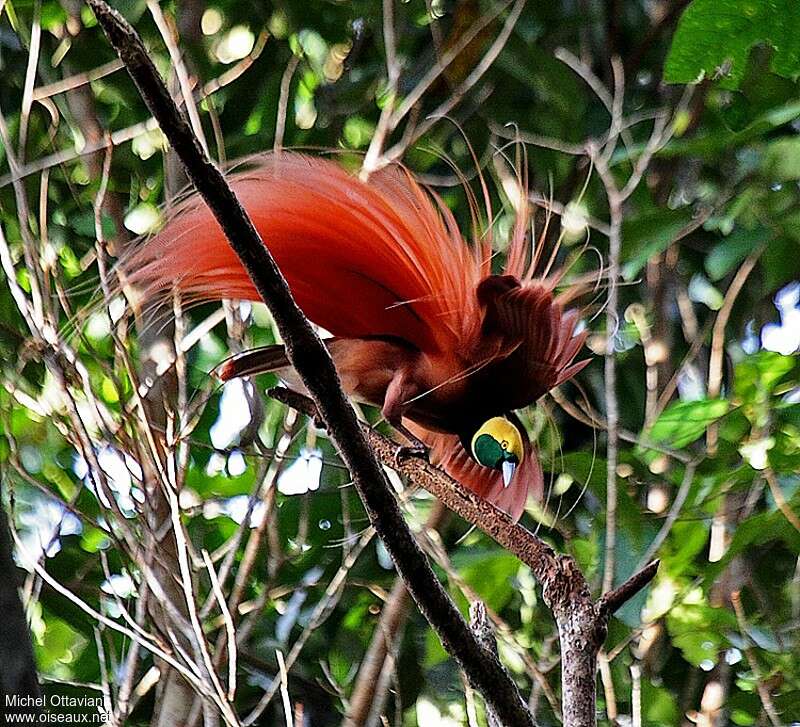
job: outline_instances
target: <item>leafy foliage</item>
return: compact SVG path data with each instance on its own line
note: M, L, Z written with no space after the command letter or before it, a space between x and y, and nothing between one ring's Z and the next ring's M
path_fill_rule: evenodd
M405 101L442 55L483 25L386 140L384 151L401 144L403 162L441 194L466 233L474 220L461 174L477 193L476 163L484 174L495 214L489 222L501 254L520 197L511 168L524 167L545 246L567 270L562 284L590 281L584 318L596 360L571 384L522 416L537 442L551 485L545 503L530 505L523 522L576 559L598 593L606 561L608 487L602 352L613 335L621 432L616 519L615 584L652 556L662 560L652 589L612 618L607 645L616 704L600 689L601 723L632 716L639 689L642 724L668 726L717 717L736 724L764 724L771 707L786 724L800 714L798 646L800 471L800 366L798 356L800 254L800 92L800 6L792 0L696 0L679 16L679 3L630 0L607 18L598 4L528 2L486 75L459 89L496 40L514 7L492 2L411 2L394 4L399 81L392 94L381 3L192 1L160 6L183 59L208 148L223 165L272 149L281 133L286 148L334 149L345 165L357 170L377 131L386 105ZM185 531L199 617L227 689L226 624L202 552L208 553L232 610L240 638L234 710L243 718L269 689L277 692L255 724L282 724L277 650L288 659L288 692L308 725L338 724L359 683L358 670L392 597L396 577L325 434L263 396L275 377L221 387L209 374L230 351L275 342L270 316L261 305L200 306L182 311L175 329L170 308L142 326L98 295L105 240L115 253L157 225L185 182L127 75L119 69L89 9L74 2L8 2L1 8L0 249L0 460L4 500L20 540L18 568L46 693L82 694L109 679L115 706L125 677L135 687L126 724L151 724L162 694L150 680L159 660L146 648L131 656L131 637L96 619L87 606L126 629L132 619L176 654L154 586L176 587L179 563L166 568L146 547L163 493L148 442L152 436L180 494L175 515ZM496 622L500 654L543 725L558 725L558 637L530 572L489 538L452 518L421 539L461 609L483 598ZM456 667L412 607L394 639L395 659L382 684L388 722L405 725L466 724L469 700ZM604 151L611 118L605 102L561 58L565 48L587 61L599 84L614 88L611 54L619 54L625 73L624 129L606 164L613 179L624 184L647 147L654 111L671 109L669 131L623 209L619 326L608 332L601 311L607 292L609 205L604 185L581 149L590 138ZM160 70L182 92L150 2L115 3L138 28ZM428 496L404 492L406 514L416 530L437 513ZM708 389L714 350L722 352L719 392ZM177 368L168 353L175 341L188 343ZM127 530L144 550L135 554L125 542ZM39 44L38 62L29 66L29 50ZM141 413L138 391L154 410ZM732 605L741 593L743 622Z
M744 77L749 53L755 45L765 43L774 51L770 67L776 74L795 79L800 73L800 41L797 34L800 29L800 8L791 0L731 0L722 4L713 0L694 0L681 18L665 66L664 79L673 83L692 83L704 76L717 78L723 88L737 88Z

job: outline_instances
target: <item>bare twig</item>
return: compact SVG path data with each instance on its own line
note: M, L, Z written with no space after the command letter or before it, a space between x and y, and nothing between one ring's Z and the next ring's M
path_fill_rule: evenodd
M20 160L24 160L27 140L28 125L33 99L33 92L38 64L41 39L41 0L36 0L34 7L34 16L31 31L28 59L20 113L19 134L19 152Z
M626 581L615 589L605 594L600 601L598 607L600 613L612 614L641 590L653 579L657 572L660 561L655 559L651 563L635 573Z
M252 223L220 172L205 156L185 119L175 105L135 31L120 15L101 0L90 0L90 4L103 28L185 167L190 178L213 212L262 298L267 302L286 345L289 358L310 392L351 474L371 521L380 535L421 610L434 628L445 646L467 673L471 681L505 721L522 725L533 723L516 687L498 661L478 644L459 612L436 578L404 520L380 466L369 448L355 416L342 391L329 354L293 299L286 282Z
M288 689L288 675L282 652L277 649L276 656L279 667L280 680L282 701L283 705L286 727L294 727L294 722L291 701Z
M642 713L641 690L641 668L640 663L636 662L631 665L630 669L632 685L631 709L632 713L632 727L642 727Z
M608 720L610 724L617 724L618 712L616 693L608 655L602 648L598 654L598 669L600 674L605 703L605 709Z
M800 532L800 519L794 512L789 505L784 496L774 471L769 467L764 470L764 476L768 484L769 490L773 497L778 508L787 520L794 528Z
M32 98L35 101L40 101L51 97L80 87L102 78L124 68L124 64L118 59L114 59L91 70L75 74L44 86L40 86L33 91Z
M660 530L640 560L637 570L642 568L652 559L668 536L671 530L678 518L694 479L694 474L697 466L696 462L690 462L686 466L682 482L667 516Z
M292 79L301 60L299 56L293 55L289 61L282 75L281 80L275 132L273 147L275 151L280 151L283 145L291 83Z
M763 247L750 254L738 269L725 294L722 305L715 319L712 331L711 350L709 358L708 382L707 389L709 398L716 398L721 394L725 332L729 318L736 300L763 251ZM706 443L709 454L713 456L716 452L718 437L718 428L715 424L708 428Z
M414 88L404 99L394 112L390 122L390 128L396 128L402 120L419 102L427 91L449 66L476 37L487 27L511 4L511 0L499 4L490 13L482 14L480 18L460 39L461 40L439 58L437 63L423 76Z
M475 86L491 66L504 47L511 35L527 0L516 0L507 18L501 31L481 60L470 73L452 92L445 101L430 113L426 119L415 128L411 134L405 135L403 139L388 150L384 156L386 161L391 161L400 159L408 147L428 131L440 119L447 116L469 90ZM399 112L392 116L391 125L399 122Z
M564 49L557 49L556 56L576 72L590 87L606 107L611 116L611 123L606 142L602 147L596 142L588 142L586 149L597 171L605 190L609 208L609 239L608 269L609 285L606 306L606 345L604 361L604 395L606 408L607 444L606 531L602 589L605 594L613 588L616 562L617 466L619 443L619 408L616 379L615 339L619 323L619 300L618 285L622 237L623 205L638 186L653 156L669 138L672 130L667 124L668 116L665 112L656 117L652 131L644 150L636 161L632 172L623 186L619 185L609 166L620 136L625 140L623 118L624 95L625 89L623 68L618 59L613 59L614 91L612 95L587 65Z
M204 151L208 155L208 148L199 114L194 99L189 75L174 35L174 30L163 13L157 0L147 0L147 6L158 28L164 42L168 50L173 70L178 80L184 104L190 120L192 128Z
M212 589L224 620L227 640L226 644L228 655L228 689L226 695L229 702L233 702L236 690L237 650L235 628L231 613L227 606L221 586L212 562L207 551L203 548L202 553L205 566L210 578Z
M396 126L399 120L393 124L393 114L401 68L397 55L394 10L394 0L383 0L383 32L388 80L386 92L387 97L383 106L376 129L373 135L362 165L362 174L365 179L377 167L377 161L382 154L385 140Z
M416 485L420 485L464 519L477 526L528 565L542 586L544 599L553 612L559 629L562 651L562 695L564 724L570 727L581 727L594 724L595 697L594 680L597 653L605 637L608 617L653 580L658 568L658 560L651 563L616 589L608 593L596 604L592 602L585 578L572 557L556 554L546 543L440 470L418 458L410 458L397 462L397 444L362 423L362 427L372 449L386 466L394 467ZM317 418L316 406L308 397L288 389L276 388L267 392L273 397L297 409L312 418Z
M11 173L0 176L0 188L18 180L76 159L94 154L104 149L109 143L105 138L93 143L88 143L79 149L73 148L65 149L40 158L25 165L12 169ZM219 76L209 81L199 89L199 100L203 100L234 81L253 65L263 51L269 36L263 31L258 37L251 53ZM116 146L121 145L159 127L154 117L146 120L110 133L110 144ZM84 83L104 76L124 66L118 59L114 68L103 66L88 73L85 82L82 74L73 77L82 83L75 83L75 89ZM73 89L71 82L63 88L52 88L47 94L59 93ZM36 90L32 95L36 101Z
M755 680L757 691L765 713L774 727L780 727L783 723L777 712L768 689L761 676L760 669L751 645L746 618L742 604L740 592L736 591L730 594L740 631L745 644L743 648Z

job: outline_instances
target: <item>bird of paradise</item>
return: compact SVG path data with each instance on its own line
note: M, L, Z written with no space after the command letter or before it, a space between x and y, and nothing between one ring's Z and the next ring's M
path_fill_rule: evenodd
M543 472L535 449L516 413L579 372L589 361L574 362L587 333L575 333L580 311L563 309L567 299L554 291L560 275L540 274L540 251L532 252L527 232L527 212L517 215L502 274L493 274L491 237L487 233L467 245L450 210L438 196L423 188L406 169L395 164L361 181L332 160L285 152L262 158L253 168L230 175L229 181L285 277L299 306L311 321L333 334L326 342L345 391L354 399L380 408L386 420L402 434L428 448L431 462L517 520L530 496L543 497ZM188 301L227 299L260 300L259 295L207 206L197 195L182 201L160 233L144 242L120 262L125 278L148 301L177 288ZM282 344L248 351L227 361L218 372L223 380L272 370L291 381L292 372ZM476 201L470 196L470 205L476 218Z

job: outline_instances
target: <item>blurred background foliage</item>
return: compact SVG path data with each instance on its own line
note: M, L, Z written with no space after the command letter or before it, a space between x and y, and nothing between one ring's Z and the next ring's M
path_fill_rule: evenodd
M448 102L488 52L514 7L501 2L412 0L394 6L400 104L445 53L474 36L386 141L402 150L402 161L443 196L468 232L470 215L461 175L477 190L476 165L486 176L497 213L491 222L500 248L513 220L515 193L509 163L524 167L539 231L551 206L547 244L563 239L559 260L571 260L570 276L597 275L609 248L607 191L584 154L563 152L608 135L608 102L556 56L564 48L613 89L612 56L624 67L626 128L608 166L623 184L644 151L656 110L675 109L670 137L656 153L623 211L619 322L614 334L621 430L615 582L656 554L663 562L654 585L613 618L598 686L601 724L800 724L800 134L800 6L793 0L562 0L527 3L493 64L450 109ZM157 227L185 182L129 78L118 66L89 9L74 0L8 0L0 5L0 216L5 254L0 300L0 460L3 500L19 539L18 572L45 691L76 695L110 682L111 706L118 706L119 684L130 681L128 725L156 723L165 680L153 686L155 658L66 598L55 582L119 624L134 618L152 632L160 626L140 561L117 543L122 521L139 538L153 507L137 435L136 388L119 345L141 363L153 429L168 441L178 398L184 437L169 451L180 481L180 517L187 533L204 631L217 655L226 631L200 551L234 572L221 579L226 599L246 561L235 605L239 646L235 710L243 719L277 682L276 650L290 657L288 687L296 724L337 725L358 684L357 672L392 593L395 575L326 436L263 396L271 378L218 387L208 373L232 350L275 340L263 305L202 306L182 315L177 329L152 320L138 337L118 305L97 308L99 236L112 253ZM356 169L375 134L382 108L391 101L381 2L187 0L183 2L120 0L114 4L136 26L177 95L181 82L158 25L162 22L180 50L210 153L224 165L275 147L277 133L286 148L334 149ZM558 725L559 650L554 625L527 568L461 520L441 518L430 498L414 493L404 507L460 606L481 597L498 625L499 652L543 725ZM603 362L600 356L572 383L525 415L551 474L548 500L530 507L523 522L576 560L599 591L606 533ZM466 725L476 701L419 614L413 610L393 635L395 660L377 686L385 725ZM585 317L591 350L602 354L607 334L601 313L608 281L602 281ZM152 347L198 332L177 370ZM13 291L43 304L44 335L33 336ZM278 695L254 722L282 725L285 712ZM47 344L61 332L75 360ZM426 121L443 103L449 119ZM110 490L98 494L99 467ZM436 530L422 530L429 516L440 521Z

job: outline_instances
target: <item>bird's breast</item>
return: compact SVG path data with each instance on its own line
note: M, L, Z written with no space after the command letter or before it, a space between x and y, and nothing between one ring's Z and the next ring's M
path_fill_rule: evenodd
M447 355L433 356L425 354L420 357L413 375L417 376L416 387L419 392L410 402L405 416L430 430L459 435L464 431L482 423L482 407L473 394L472 379L475 372L473 363L456 355Z

